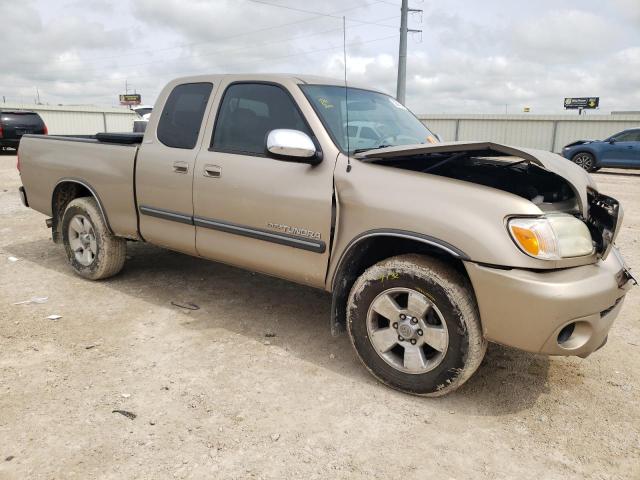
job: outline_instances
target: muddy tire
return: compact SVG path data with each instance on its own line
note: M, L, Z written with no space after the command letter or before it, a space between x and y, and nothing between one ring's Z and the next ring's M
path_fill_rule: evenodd
M361 361L374 376L389 386L407 393L426 396L440 396L451 392L463 384L478 368L486 352L487 342L483 337L478 310L473 290L465 277L442 261L424 256L411 254L389 258L367 269L357 280L351 289L347 311L347 328L353 345Z
M108 278L118 273L124 265L126 254L126 240L110 234L94 198L90 197L82 197L72 200L67 206L63 215L61 229L65 250L70 264L77 274L87 279L96 280Z

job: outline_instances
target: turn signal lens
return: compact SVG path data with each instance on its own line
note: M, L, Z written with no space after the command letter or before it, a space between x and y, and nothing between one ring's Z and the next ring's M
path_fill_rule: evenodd
M527 254L536 258L551 260L556 260L560 258L559 251L555 234L547 218L542 217L538 218L514 218L509 221L509 229L512 237L518 246Z
M535 258L550 260L593 254L593 245L590 233L584 222L568 214L558 213L548 215L544 217L528 218L513 218L509 220L508 225L509 231L514 241L523 252Z
M519 244L525 251L531 255L536 256L540 253L540 247L538 239L535 234L532 230L516 226L512 226L511 229L513 234L515 238Z

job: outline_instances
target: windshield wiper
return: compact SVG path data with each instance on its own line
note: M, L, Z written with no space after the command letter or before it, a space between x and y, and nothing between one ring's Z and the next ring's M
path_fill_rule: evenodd
M364 148L356 149L353 152L353 154L356 154L372 150L375 150L390 147L394 145L387 144L383 144L375 147Z

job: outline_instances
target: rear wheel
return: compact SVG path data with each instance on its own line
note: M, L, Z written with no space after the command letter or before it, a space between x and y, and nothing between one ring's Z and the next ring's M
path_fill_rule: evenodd
M585 152L581 152L573 156L572 160L575 164L579 166L588 172L595 171L595 160L592 154Z
M418 255L403 255L385 260L368 269L355 283L350 294L347 316L347 325L351 340L362 362L372 374L385 384L408 393L429 396L439 396L453 391L465 382L477 369L485 354L487 343L483 337L475 298L467 279L442 261Z
M69 262L76 273L85 278L96 280L107 278L117 274L123 267L126 255L126 241L122 238L116 237L110 234L94 198L86 197L73 199L68 205L63 215L61 228L63 237L63 241Z

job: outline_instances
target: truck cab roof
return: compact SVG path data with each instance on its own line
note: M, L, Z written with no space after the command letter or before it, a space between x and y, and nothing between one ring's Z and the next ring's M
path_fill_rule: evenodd
M313 75L287 74L288 73L276 74L250 73L238 73L234 74L208 74L180 77L171 81L169 85L174 85L187 83L208 82L215 82L223 79L227 81L239 81L237 82L249 81L281 83L324 85L343 87L345 84L344 79L338 79L329 77ZM373 91L379 91L366 86L348 82L349 88L360 88Z

